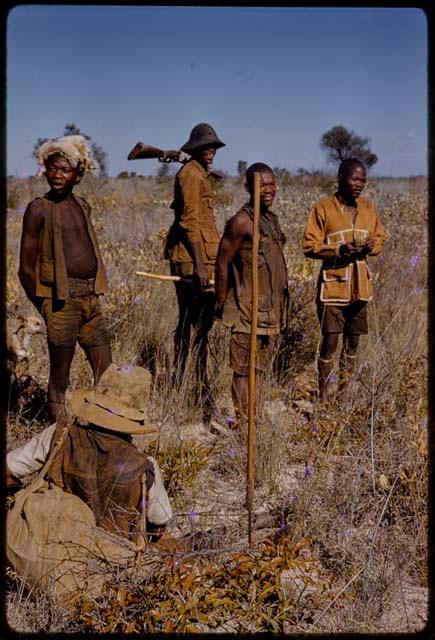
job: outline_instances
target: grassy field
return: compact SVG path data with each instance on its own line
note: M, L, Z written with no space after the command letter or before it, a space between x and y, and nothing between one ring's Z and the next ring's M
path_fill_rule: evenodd
M389 238L382 256L369 260L376 292L369 311L370 335L362 338L352 396L345 405L324 409L316 401L315 355L320 343L314 300L318 264L305 259L299 246L309 206L335 188L334 179L305 177L281 179L274 206L287 238L285 251L290 281L290 318L273 374L267 383L265 410L257 426L255 508L258 525L251 550L247 546L247 514L245 508L245 442L227 427L234 415L230 394L231 370L227 367L229 335L218 321L210 337L210 375L218 402L214 423L221 429L213 435L202 426L198 409L193 404L188 372L180 389L171 388L172 341L177 311L173 285L137 277L136 269L168 273L168 264L162 259L162 240L171 222L171 181L149 178L85 179L76 192L89 200L112 287L103 304L110 325L114 362L144 365L153 371L154 383L149 412L159 429L158 438L138 437L136 443L159 460L174 508L173 535L192 535L194 552L176 562L163 555L160 571L147 579L121 582L117 575L98 602L82 601L72 613L51 607L46 599L27 594L13 570L8 570L8 621L19 631L256 632L392 632L422 629L426 620L427 556L427 288L427 184L424 178L372 180L364 195L376 201ZM11 398L7 448L13 448L44 428L43 406L48 378L48 358L44 336L34 337L29 365L18 381L19 399ZM35 315L17 279L19 241L25 204L46 190L43 178L13 179L8 180L7 255L8 277L8 324L19 314ZM216 212L219 230L246 199L239 179L227 178L216 187ZM71 390L91 383L90 369L78 348L71 372Z

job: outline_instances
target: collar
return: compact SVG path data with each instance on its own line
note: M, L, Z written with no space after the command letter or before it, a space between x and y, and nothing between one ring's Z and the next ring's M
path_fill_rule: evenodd
M193 158L192 158L188 161L187 165L188 164L192 163L201 173L203 176L207 177L209 176L209 172L196 160Z
M346 206L350 206L352 205L347 205L341 201L337 191L333 196L333 199L336 206L338 210L342 213L344 213L344 207ZM358 204L359 198L355 202L356 206L354 208L358 209Z

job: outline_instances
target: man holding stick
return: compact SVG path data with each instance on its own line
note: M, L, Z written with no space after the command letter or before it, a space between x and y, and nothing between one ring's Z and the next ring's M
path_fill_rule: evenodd
M175 220L168 233L165 250L165 256L170 262L171 274L185 278L192 278L191 282L176 281L175 286L179 310L179 317L174 337L174 360L176 380L184 373L188 354L192 330L192 354L195 365L196 381L196 398L202 405L204 422L209 423L213 406L207 375L208 334L213 324L215 297L209 281L213 278L216 255L219 241L219 234L216 227L213 208L213 193L209 175L210 169L217 149L225 146L211 126L206 123L200 123L192 129L189 139L180 149L192 156L179 171L175 177L173 208L175 215Z
M233 371L232 395L238 424L246 420L248 405L248 380L252 306L252 254L254 173L260 173L260 211L259 228L260 236L258 258L258 314L256 348L257 392L261 409L262 378L270 368L276 351L277 337L282 330L288 296L286 267L283 251L285 239L277 217L270 209L276 193L276 181L272 169L264 163L254 163L247 169L245 187L250 197L249 201L228 221L218 249L215 274L216 314L232 332L230 347L230 365Z

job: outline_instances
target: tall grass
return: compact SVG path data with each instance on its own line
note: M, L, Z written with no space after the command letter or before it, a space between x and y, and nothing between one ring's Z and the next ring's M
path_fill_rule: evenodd
M158 457L175 508L174 531L179 534L203 533L203 549L189 556L190 570L196 577L189 587L183 586L182 564L174 570L169 563L155 582L125 586L129 595L122 606L110 590L95 610L81 609L68 620L84 629L109 630L114 615L118 616L117 630L192 630L373 632L417 629L425 619L424 601L417 619L403 595L406 583L422 589L427 586L426 516L427 500L427 346L426 337L427 197L424 179L372 180L365 194L377 203L389 237L382 257L369 260L375 286L374 302L370 305L370 335L361 339L356 376L348 398L341 406L321 407L315 400L316 377L313 364L320 337L314 302L318 264L304 259L300 244L308 210L315 201L331 191L332 179L297 177L280 185L274 207L287 237L285 250L290 282L290 319L274 369L267 381L265 411L257 426L255 510L270 517L269 542L257 541L248 559L237 556L246 549L245 475L246 456L244 439L228 427L234 414L230 395L231 373L228 367L228 332L217 322L210 335L209 373L218 404L214 421L222 429L213 435L201 426L200 412L193 402L190 363L181 386L173 388L171 371L177 308L172 284L137 277L136 269L168 273L168 265L162 258L162 238L171 221L171 182L143 178L84 180L76 191L89 200L112 286L103 303L110 327L115 362L143 364L153 371L154 382L149 411L159 430L158 437L138 439L138 444ZM8 206L8 307L11 313L34 313L16 278L21 217L28 201L44 192L44 181L10 179ZM239 180L227 178L216 193L218 229L246 200ZM8 436L11 447L43 427L42 421L11 413ZM43 341L35 344L35 359L31 361L31 374L43 387L47 381L48 359ZM15 585L10 583L9 621L17 628L31 627L31 608L25 623ZM72 368L71 389L88 384L91 376L82 354L78 351ZM280 586L287 572L303 577L303 593L287 595ZM234 601L234 615L229 615L222 597ZM220 590L214 601L206 598L207 587ZM164 611L163 622L151 612ZM392 606L398 615L388 617ZM270 587L270 597L260 594ZM272 560L285 557L281 564Z

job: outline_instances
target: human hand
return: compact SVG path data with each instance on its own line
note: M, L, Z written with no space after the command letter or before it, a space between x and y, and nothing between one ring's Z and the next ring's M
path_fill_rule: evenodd
M208 272L205 266L201 263L196 265L196 275L199 281L201 288L206 288L209 284L209 277Z
M361 247L361 252L365 255L366 255L370 254L373 250L375 245L375 241L373 237L372 236L368 236L365 241Z
M339 246L339 256L342 257L349 257L360 252L360 247L356 247L352 244L350 243L346 243Z

